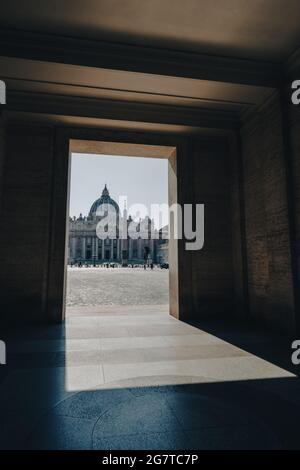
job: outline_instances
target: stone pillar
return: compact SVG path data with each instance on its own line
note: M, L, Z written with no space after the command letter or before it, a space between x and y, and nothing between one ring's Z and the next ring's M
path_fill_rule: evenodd
M111 259L113 259L113 240L111 240L110 255Z
M143 258L142 241L142 240L140 237L137 241L138 247L138 258L141 259Z
M76 245L77 237L73 236L71 242L72 240L72 243L70 247L71 251L71 257L70 255L71 260L75 260L76 258Z
M95 238L93 237L91 237L91 248L92 262L94 262L95 258Z
M102 259L104 262L104 240L102 240Z
M118 260L121 261L122 257L122 244L120 239L119 238L117 242L118 250Z
M95 260L98 260L98 238L96 237L94 238L95 246Z
M13 325L17 325L19 321L40 323L50 321L54 318L48 308L48 301L51 296L48 280L49 276L49 264L56 256L55 247L49 241L51 229L51 207L50 200L52 193L53 150L54 128L46 125L35 125L13 122L5 124L5 128L0 121L0 161L1 211L0 251L1 270L0 274L1 296L0 302L1 318L1 324L7 322ZM62 244L65 255L65 239ZM60 283L60 296L62 291L62 283Z
M82 259L85 260L86 258L86 239L84 235L82 238Z
M291 174L290 149L286 147L287 129L282 127L282 123L286 121L286 116L282 112L282 100L280 95L276 93L272 97L262 111L252 116L241 128L242 159L244 196L245 243L247 258L247 269L249 316L262 324L276 328L281 332L291 334L295 331L297 312L295 305L294 273L293 246L291 242L293 236L291 212L292 181L288 180ZM299 161L299 147L297 143L297 158ZM257 141L258 145L252 143Z
M5 133L4 120L0 113L0 209L1 211L2 203L1 205L2 197L2 192L3 174L4 163L5 153Z
M150 256L153 263L154 261L154 255L155 257L154 248L154 240L152 239L149 240L150 250Z

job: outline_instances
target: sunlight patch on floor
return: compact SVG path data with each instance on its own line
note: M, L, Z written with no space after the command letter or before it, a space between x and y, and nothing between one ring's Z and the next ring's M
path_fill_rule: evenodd
M66 322L66 389L72 391L138 386L174 385L186 383L200 383L290 377L295 375L282 368L231 344L213 335L175 319L167 314L167 306L151 306L118 306L101 308L69 309Z

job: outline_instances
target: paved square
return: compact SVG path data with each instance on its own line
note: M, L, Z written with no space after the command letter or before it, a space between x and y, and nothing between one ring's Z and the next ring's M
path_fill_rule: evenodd
M67 307L73 307L77 306L126 305L167 305L169 302L169 271L164 269L157 268L144 270L143 268L108 268L96 267L86 268L68 267L67 276Z

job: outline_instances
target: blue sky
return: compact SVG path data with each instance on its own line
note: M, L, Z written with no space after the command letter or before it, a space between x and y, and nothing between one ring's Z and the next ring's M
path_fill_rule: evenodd
M145 204L150 209L150 204L155 203L161 204L168 203L168 164L167 159L101 155L79 154L72 154L71 161L70 216L77 216L81 213L87 215L92 204L101 194L106 182L111 197L118 203L119 195L126 195L128 199L128 207L133 204L138 203Z

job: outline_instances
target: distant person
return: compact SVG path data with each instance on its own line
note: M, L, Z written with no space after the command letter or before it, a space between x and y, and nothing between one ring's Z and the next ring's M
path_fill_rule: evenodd
M150 265L152 271L154 266L152 261Z

